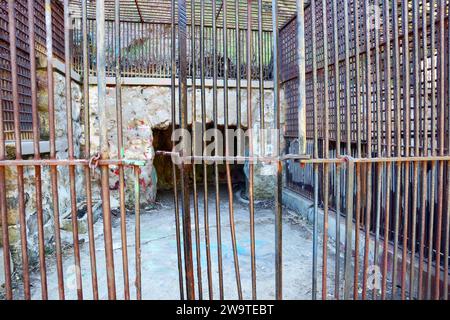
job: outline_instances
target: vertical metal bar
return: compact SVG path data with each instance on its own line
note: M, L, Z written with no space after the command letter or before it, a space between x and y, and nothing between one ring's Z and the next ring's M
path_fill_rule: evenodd
M117 140L118 152L117 156L119 160L123 158L124 154L123 137L122 108L122 90L121 67L121 37L120 33L121 29L120 18L120 0L114 0L114 35L115 79L115 89L116 97L115 101L117 129ZM124 299L129 301L130 297L129 283L128 260L127 246L126 225L125 193L125 185L124 168L121 164L118 168L119 170L119 200L121 224L122 261L124 288Z
M418 1L413 1L413 26L414 48L414 52L413 56L414 60L414 135L414 155L419 156L420 149L419 132L420 110L420 66L419 62L420 58L419 51L419 18L419 5ZM411 249L410 272L409 291L410 299L414 299L415 282L414 278L416 257L416 238L417 220L418 176L419 163L414 161L413 176L413 190L411 232ZM425 165L423 169L425 171Z
M370 0L365 0L364 8L365 30L366 71L366 106L367 128L367 158L372 158L372 93L371 60L371 31L369 18L370 14ZM367 296L367 285L369 264L370 242L371 215L372 207L372 164L367 164L367 198L366 203L365 226L364 262L363 263L363 278L362 299L365 300Z
M439 117L439 123L438 127L439 131L439 155L443 156L445 153L445 122L446 112L445 108L446 104L445 97L446 97L445 88L445 13L446 0L440 0L439 5L439 38L438 63L439 67L438 71L439 91L439 108L440 112ZM438 202L436 228L436 248L435 271L434 299L437 300L440 298L441 251L443 208L444 178L444 162L440 160L439 165L438 188Z
M56 133L55 124L54 81L53 72L53 47L52 12L52 7L51 0L46 0L45 3L46 38L47 64L48 92L49 116L50 153L50 159L56 159L56 141L55 137ZM59 213L58 184L58 172L56 166L50 166L53 212L56 259L58 282L58 291L60 300L64 300L65 298L63 272L60 228Z
M338 15L337 0L333 0L333 27L334 49L334 82L336 118L336 157L340 157L341 153L341 135L340 102L340 92L339 69L339 49L338 26ZM340 243L341 238L340 233L341 203L341 168L338 163L336 166L336 224L336 233L335 276L335 286L334 288L335 292L334 296L337 301L340 297L340 250L341 252Z
M296 0L297 20L297 30L296 28L297 36L297 54L298 76L298 111L297 109L298 117L298 127L299 129L298 134L299 150L299 154L306 154L306 90L305 67L305 28L304 5L304 0Z
M403 59L403 101L404 123L404 128L405 146L404 153L407 158L410 154L410 142L411 138L410 121L411 114L410 105L410 68L409 45L409 4L407 0L403 0L402 6L403 10L402 9L403 49L402 53ZM408 250L407 245L409 222L409 184L410 162L405 162L404 171L404 191L403 224L402 259L401 288L401 298L403 301L406 297L406 278L407 274L406 267L407 252Z
M97 55L98 98L98 104L100 128L100 153L102 159L109 159L110 155L108 140L108 135L106 123L107 119L106 108L106 59L105 36L105 0L98 0L96 4ZM108 166L101 166L101 190L104 230L105 252L108 289L108 296L110 300L116 300L116 295L114 264L112 237L112 230L110 206L109 177L109 171Z
M229 117L228 112L228 48L227 25L228 12L227 8L228 6L226 1L222 2L223 14L223 44L224 76L224 97L223 95L224 103L224 112L225 138L225 156L233 156L229 154L230 150L230 145L235 141L230 141L228 133ZM236 235L233 202L233 191L231 177L230 161L225 161L229 202L228 206L229 208L230 230L232 243L235 273L238 297L241 301L242 297L242 291L239 264L238 253L236 241Z
M401 120L401 111L399 106L401 105L401 89L400 74L401 74L400 65L399 30L398 3L395 1L392 2L392 16L394 35L394 54L395 64L394 99L397 107L395 123L396 129L397 156L401 158L402 152ZM398 245L398 237L399 229L401 194L400 187L401 189L401 163L397 161L396 172L396 183L395 192L396 196L395 203L394 237L393 267L392 278L392 298L394 299L396 295L397 286L397 267Z
M10 56L13 104L14 133L15 141L15 156L17 160L21 160L22 158L21 136L20 125L20 108L19 99L17 53L16 30L16 26L15 1L8 0L8 25L10 48ZM31 300L30 287L29 265L27 248L26 215L25 210L24 177L23 166L17 166L18 206L20 228L20 232L23 275L24 295L26 300Z
M27 9L28 13L28 24L30 53L30 71L31 91L32 113L33 135L34 157L35 161L40 159L40 146L39 142L40 138L39 121L37 103L37 87L36 64L35 22L34 16L35 12L35 0L29 0ZM41 281L41 292L43 301L48 299L47 280L46 270L44 230L43 225L42 193L41 166L35 166L35 179L36 201L36 210L38 230L39 261Z
M71 22L69 8L69 0L64 0L64 15L65 35L64 39L65 55L65 96L67 123L68 151L68 156L70 160L74 159L74 144L73 133L72 110L72 91L71 80L72 82L71 73L71 51L70 38L69 36L71 28ZM76 277L77 295L79 300L83 300L81 267L78 230L77 206L77 202L75 180L75 166L71 165L69 169L70 196L71 200L71 216L74 252L74 260L76 269L75 273Z
M5 171L5 167L1 165L0 172L0 208L2 231L2 241L4 253L3 256L3 264L5 287L5 293L7 301L13 299L12 287L11 274L11 265L10 250L9 237L8 218L6 194ZM0 161L5 160L6 151L5 146L4 123L3 97L3 93L0 89Z
M176 94L175 96L176 74L177 70L176 63L176 33L175 10L175 0L171 0L171 5L171 77L171 110L172 132L176 131ZM174 194L175 218L176 231L177 251L177 257L179 278L180 298L182 300L184 300L184 291L183 268L182 264L181 241L180 220L179 209L177 176L176 171L176 167L174 163L172 163L172 171ZM174 141L172 141L172 147L174 147Z
M214 164L215 188L215 196L216 218L217 253L219 282L219 292L221 301L224 297L223 278L222 250L221 227L219 184L219 169L216 161ZM214 128L217 133L218 127L217 93L217 81L218 69L217 62L218 58L217 49L217 28L216 5L216 1L212 1L212 40L213 62L213 112ZM218 151L219 146L217 142L215 142L215 153L218 154L219 150Z
M264 95L265 91L264 89L263 66L263 51L265 43L263 41L263 15L262 0L257 0L258 2L258 42L259 75L259 91L260 99L259 103L260 123L260 140L260 146L259 150L261 155L265 155L265 140L264 142L265 137L264 133L265 123L265 111L264 100L265 102Z
M328 87L329 83L328 68L328 39L327 16L327 11L326 0L322 0L322 16L323 38L323 62L324 82L323 86L324 90L324 103L323 108L324 133L323 158L328 159L329 155L329 102ZM323 267L322 272L322 300L327 300L327 283L328 243L328 227L329 201L328 197L329 191L329 165L324 163L323 168L323 189L324 215L323 238L323 244L322 263Z
M195 41L195 1L191 1L191 45L192 85L191 95L192 103L192 149L195 155L197 149L196 146L196 130L197 126L196 105L196 65L197 67L196 61L197 55ZM196 248L197 276L199 300L203 300L202 285L201 256L200 240L199 219L198 199L196 175L196 164L194 160L192 169L193 173L194 214Z
M344 299L346 300L350 299L351 285L351 267L352 245L352 240L353 208L353 198L354 176L354 162L350 160L347 163L347 169L348 175L347 179L346 202L346 231L345 250L344 281Z
M446 214L445 233L444 258L444 268L443 291L443 299L448 301L449 269L449 265L450 229L450 162L447 162L447 201ZM449 25L447 34L448 40L447 50L448 67L447 71L448 73L447 77L448 83L447 81L448 90L450 90L450 27ZM447 148L447 154L450 154L450 139L449 139ZM450 106L450 94L447 98L447 102ZM446 17L449 19L450 14Z
M140 185L139 180L140 168L137 166L134 167L135 179L135 258L136 278L135 282L136 286L136 296L137 300L141 300L142 298L141 271L141 237L140 232L141 228L140 223Z
M205 71L205 21L204 17L205 5L204 0L201 0L201 11L200 34L200 52L201 86L201 97L202 119L202 129L203 153L207 147L206 139L204 139L206 131L206 102ZM210 237L209 224L208 192L208 171L207 162L203 160L203 175L204 197L204 215L205 235L205 239L207 263L208 287L209 299L213 300L213 285L211 263ZM240 107L238 98L238 108ZM239 91L239 86L237 90Z
M359 23L359 9L358 0L353 1L354 9L353 7L354 21L354 35L355 57L355 78L356 112L356 120L357 132L356 136L357 140L357 157L362 157L361 148L361 125L362 123L361 118L360 89L361 91L360 68L360 64L359 60L360 58ZM358 299L358 288L359 266L359 252L360 230L361 197L361 186L361 166L357 164L355 169L356 173L356 181L357 185L356 198L355 245L354 274L353 296L355 300Z
M392 121L392 117L391 112L392 108L391 93L391 45L390 22L389 14L390 10L388 1L383 1L383 21L385 45L385 65L384 69L385 73L385 91L386 133L387 131L386 140L386 157L391 157ZM388 269L388 252L389 238L391 197L391 187L392 165L391 161L386 163L386 194L384 230L383 257L382 278L381 299L384 300L386 296Z
M90 69L89 48L88 25L87 0L82 0L82 13L83 59L83 88L84 110L84 118L85 122L84 126L85 142L85 157L90 158L90 116L89 93L89 77ZM90 169L87 165L84 169L86 188L87 211L88 225L89 247L93 296L94 300L98 300L98 285L96 265L95 237L93 223L92 200L92 194Z
M183 162L180 167L181 173L182 199L182 211L184 256L187 300L195 300L195 290L193 270L192 249L191 228L190 205L189 183L188 174L190 170L189 164ZM187 53L186 41L187 31L187 23L186 0L178 0L178 50L179 72L179 88L180 124L183 130L187 130L188 125L187 112L187 63L186 59ZM187 142L183 140L183 154L188 154Z
M247 60L247 126L249 133L249 155L250 159L249 164L249 200L250 222L250 231L251 253L251 265L252 287L252 299L256 300L257 296L256 285L256 268L255 245L254 203L254 166L252 158L254 154L253 145L253 139L252 126L253 122L252 109L252 40L252 0L248 0L247 5Z
M430 35L431 61L431 117L432 115L431 124L431 154L435 157L437 150L437 142L438 142L436 130L438 125L437 123L436 92L436 60L433 58L436 51L435 30L436 23L435 10L436 3L434 0L430 0ZM433 160L431 167L431 179L430 208L428 230L427 276L426 295L426 299L431 299L432 264L433 253L434 235L435 207L435 203L434 199L435 195L436 169L436 162Z
M314 203L313 226L313 257L312 280L312 299L317 300L317 276L318 254L318 203L319 199L318 176L318 165L314 163ZM314 128L318 128L318 123L317 118L318 114L317 97L317 73L316 50L316 9L315 0L311 0L311 19L312 29L311 33L312 37L312 52L313 90L313 100L314 104L313 109L313 120ZM313 156L316 160L319 156L318 147L318 137L317 130L314 130L314 152Z
M350 299L351 275L352 240L353 207L353 203L352 199L353 193L353 170L354 164L348 165L347 172L346 208L346 230L345 251L344 292L344 299ZM345 0L344 11L344 27L345 49L345 85L346 107L346 137L347 155L351 156L351 103L350 80L350 58L349 35L349 3Z
M374 34L375 40L375 73L376 91L375 89L376 97L376 127L377 135L376 133L377 141L377 156L382 157L382 121L381 114L382 110L381 93L381 79L380 40L379 29L376 25ZM375 219L375 232L374 255L374 265L378 267L379 251L379 236L380 230L381 210L382 188L382 164L378 163L376 166L377 176L377 192ZM377 299L377 288L374 288L373 293L373 298ZM375 8L379 8L379 1L375 0L374 4ZM378 21L374 22L378 24Z
M275 282L275 295L277 300L282 300L283 296L282 288L283 288L282 242L282 173L283 171L282 162L278 160L277 163L277 188L275 192L275 271L276 275ZM277 134L276 147L277 157L280 157L281 131L280 119L281 115L280 104L280 92L279 85L280 81L279 76L279 49L278 12L278 0L272 0L272 15L273 49L273 72L274 94L274 118L275 122L274 124Z

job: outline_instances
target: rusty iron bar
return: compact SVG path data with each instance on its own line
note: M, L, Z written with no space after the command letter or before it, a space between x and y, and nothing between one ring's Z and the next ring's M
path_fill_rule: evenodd
M183 163L180 167L181 175L182 197L182 210L184 257L186 284L186 295L188 300L195 300L195 291L192 254L191 223L190 208L189 177L189 173L191 170L190 166ZM187 129L188 125L187 112L187 62L186 58L187 54L186 42L187 26L186 0L178 0L178 52L179 74L179 88L180 124L181 128ZM187 153L189 152L187 143L183 139L183 152Z
M365 57L366 75L365 81L366 89L366 97L365 102L367 110L367 150L367 159L372 157L371 149L372 143L372 137L371 133L372 129L371 94L372 87L371 68L371 50L370 23L369 18L370 2L369 0L365 0L364 7L365 33L365 39L366 53ZM367 193L365 218L365 237L364 250L363 267L362 290L361 297L364 301L367 297L367 284L368 276L370 244L369 239L370 234L372 201L372 167L369 163L367 167Z
M361 118L361 93L360 58L359 27L359 8L358 1L353 1L354 26L355 58L356 96L356 121L357 131L356 135L357 141L357 157L362 157L361 142L362 119ZM361 210L361 166L357 165L355 169L356 173L356 215L355 238L355 252L359 252L359 241ZM353 298L358 301L359 295L358 291L359 271L359 256L355 253L355 262L353 286ZM326 140L328 135L328 129L327 127L325 134ZM328 142L325 147L328 149ZM324 86L328 89L328 84ZM324 40L326 36L324 32ZM325 188L329 188L327 184ZM326 88L324 92L327 92ZM325 152L329 152L326 149ZM328 65L327 61L326 65Z
M420 94L420 66L419 62L420 58L420 52L419 48L420 44L419 37L419 5L418 1L414 1L412 6L413 12L413 44L414 48L413 53L414 76L413 74L414 98L414 143L415 147L414 152L415 157L420 155L419 145L420 147L419 134L420 108L420 102L419 98ZM411 248L409 288L409 298L413 300L415 287L414 286L415 281L414 277L416 257L416 244L418 200L418 174L420 163L414 163L413 168L412 218L411 225Z
M221 222L220 213L219 177L219 169L217 163L215 163L214 168L215 190L215 199L216 221L217 252L219 284L219 296L222 301L224 298L223 272L222 249ZM218 127L217 90L217 81L218 67L217 62L218 58L217 41L217 17L215 13L216 11L216 1L212 1L212 24L213 32L212 30L213 72L213 113L214 129L218 131ZM215 141L215 155L220 154L218 142Z
M336 233L335 235L337 242L335 257L335 278L334 295L335 299L340 299L340 255L340 238L341 240L340 231L341 201L341 169L338 164L336 167L336 223ZM341 154L341 126L339 90L339 69L339 63L334 63L334 81L335 85L334 88L335 92L336 124L336 155L338 158ZM337 0L333 0L333 27L334 61L338 61L339 55L338 28L338 19Z
M282 170L283 172L282 162L279 160L276 163L277 167L276 180L276 184L277 188L275 192L275 275L275 298L282 301L283 295L283 259L282 250L283 246L282 239L282 210ZM273 35L273 44L275 49L273 55L274 66L273 68L274 90L274 128L279 131L281 128L280 119L280 88L279 71L280 67L279 54L278 8L278 4L277 0L272 0L272 13ZM275 151L277 152L276 156L279 158L281 153L280 147L281 143L281 139L280 135L277 135ZM261 155L265 155L264 151Z
M71 55L71 44L69 35L71 28L71 21L69 9L69 0L64 0L64 17L65 33L68 35L64 37L65 53L65 98L66 108L67 128L68 150L68 155L69 159L74 159L74 141L73 134L72 105L72 79L71 74L72 70ZM71 216L73 240L75 271L76 280L77 296L79 300L83 300L82 278L81 271L81 264L79 242L77 210L78 212L75 179L75 166L69 165L69 180L70 188L71 210Z
M251 161L249 164L249 183L248 190L249 204L250 226L251 266L252 288L252 299L257 300L256 271L255 235L254 206L254 165ZM246 47L247 51L246 53L247 69L247 128L253 128L253 122L252 99L251 72L252 42L252 0L247 0L247 43ZM252 157L254 153L253 144L253 135L252 130L249 130L249 156Z
M50 155L50 160L46 161L56 161L56 144L55 113L54 88L53 61L53 54L52 33L53 29L52 22L52 11L51 0L46 0L45 5L46 36L47 52L47 78L49 114ZM62 256L61 243L59 213L58 179L58 173L56 165L50 168L53 211L56 260L58 280L58 291L60 300L64 300L65 296L63 272Z
M134 167L135 181L135 268L136 276L135 280L136 292L136 296L137 300L141 300L142 298L141 259L141 237L140 230L141 232L140 217L140 179L139 181L140 173L140 167L136 166Z
M175 89L176 81L176 72L177 68L176 63L176 28L175 5L175 0L171 0L171 5L171 109L172 133L176 128L176 117L175 113L176 105L176 87ZM179 206L177 180L177 169L174 163L172 163L172 174L174 190L175 222L176 230L177 252L177 256L179 279L180 300L184 300L184 292L183 269L182 263L181 240L180 211ZM174 146L174 142L172 142L172 149Z
M199 300L203 299L202 279L201 256L199 215L197 186L196 176L197 178L196 169L196 163L192 167L193 183L194 217L195 231L196 253L197 281L198 296ZM197 92L196 81L197 76L196 71L197 66L196 59L197 55L196 48L196 40L195 36L191 36L191 46L192 68L192 83L191 87L192 89L191 93L192 109L192 150L195 155L196 151L196 129L197 125L196 106L196 90ZM195 35L195 29L196 25L195 16L195 1L191 1L191 35Z
M353 168L347 168L346 187L346 203L345 244L344 271L344 299L347 300L350 298L351 282L351 266L352 244L352 233L353 203L352 199L353 191ZM346 101L345 105L346 107L345 111L346 119L346 151L348 155L352 155L351 148L351 102L350 95L351 97L350 74L350 58L349 35L349 3L345 0L344 9L344 39L345 61L345 97Z
M31 90L32 112L33 134L33 139L34 159L40 159L40 151L39 140L40 134L37 101L37 84L36 61L36 46L34 13L35 1L29 0L27 9L28 13L28 22L30 53L30 70ZM41 282L41 293L43 301L48 299L47 279L46 268L44 235L43 220L42 195L42 180L41 169L39 166L35 166L35 181L36 203L36 210L38 229L39 262Z
M434 232L433 223L435 220L435 203L434 199L436 190L436 183L434 178L437 172L436 164L434 161L431 165L432 178L431 181L431 196L429 200L430 206L428 235L427 272L425 298L429 301L431 298L432 267L433 245ZM436 63L435 59L431 59L431 78L431 113L432 117L431 122L431 133L432 137L431 142L431 154L436 155L437 148L436 131L438 124L437 125L436 86L436 75L434 71L436 68ZM436 11L436 0L430 0L430 46L431 52L435 52L436 48L436 19L435 15Z
M228 195L228 200L230 227L230 233L232 244L234 265L238 298L241 301L243 297L242 292L241 276L240 275L238 251L237 246L233 201L233 190L230 163L225 161ZM224 73L223 102L224 100L224 122L225 130L227 130L229 125L228 105L228 45L227 30L228 6L226 1L222 1L223 17L223 29ZM230 152L229 148L230 146L230 137L226 132L225 137L225 156L228 156Z
M440 0L438 13L439 17L439 31L438 66L438 71L437 69L439 90L438 94L439 112L439 122L438 126L439 134L439 155L445 155L445 118L448 113L446 110L445 73L445 55L446 51L445 44L445 13L446 1ZM432 293L433 299L440 300L441 252L442 228L443 218L444 170L444 162L440 160L439 165L437 211L435 252L436 250L435 267L435 277L434 292ZM430 264L431 259L429 259L429 266Z
M1 166L0 169L0 209L2 229L2 242L5 253L10 252L9 233L8 227L8 215L6 195L5 167ZM4 271L5 291L5 296L6 300L12 300L13 298L12 286L11 269L11 259L9 254L4 254L3 255L3 267ZM3 120L4 116L3 108L1 104L0 117L0 162L5 160L6 152L5 143L4 124ZM0 101L3 102L3 93L0 89Z
M114 0L114 42L115 64L115 85L116 83L115 92L116 93L115 100L116 111L117 133L117 147L118 151L117 158L122 159L124 155L123 137L122 104L122 90L121 67L121 36L120 13L120 0ZM124 288L124 299L129 301L130 297L128 262L128 260L126 226L125 192L125 186L124 167L119 165L119 201L121 225L122 261Z
M375 80L376 87L375 91L376 93L375 97L376 113L376 118L377 156L382 156L382 127L381 110L382 106L381 95L381 56L379 50L375 50ZM375 226L374 260L374 266L379 267L379 240L381 217L382 182L383 166L377 163L376 170L376 180L377 178L376 197ZM380 48L380 40L379 27L374 27L375 47ZM374 300L378 298L378 288L374 287L373 292L373 298ZM374 6L379 8L379 1L375 0Z
M203 170L204 204L204 216L205 236L205 240L207 265L208 289L209 299L213 300L213 283L212 276L210 240L209 221L208 187L208 171L207 162L203 160ZM200 30L200 59L201 87L201 98L202 120L202 136L204 136L206 132L206 117L205 74L205 32L204 28L205 20L205 5L204 0L201 0ZM206 139L203 139L202 152L203 152L207 149ZM237 91L239 91L240 80L238 78L238 87ZM238 101L238 109L239 107L239 98Z
M327 300L327 289L328 243L329 196L328 198L329 190L329 164L323 164L323 191L324 195L323 208L324 209L323 236L322 271L322 300ZM328 68L324 68L324 93L323 98L324 116L323 120L324 124L324 141L322 157L326 159L329 157L329 98L328 91L329 81ZM326 0L322 0L322 22L324 62L325 67L328 65L328 39L327 16Z
M390 42L391 38L390 31L390 20L389 16L390 10L388 1L383 1L383 16L384 36L386 40L385 52L385 79L389 79L389 81L385 81L385 91L386 99L385 97L386 123L386 157L391 157L392 121L392 116L391 112L392 108L391 95L391 85L390 81L391 77L391 47ZM383 301L386 297L388 270L388 249L389 241L390 219L390 206L392 166L391 162L386 163L386 171L387 175L386 180L386 200L384 222L384 231L383 254L382 278L381 291L381 298Z
M263 66L263 11L263 7L262 0L257 0L258 12L258 35L257 39L258 53L258 64L259 70L258 74L259 82L259 94L260 98L259 103L260 132L259 136L260 144L259 150L260 154L265 155L265 138L264 133L265 123L264 96L265 92L264 89ZM273 54L275 57L277 51L280 49L278 47L274 42L273 46L274 50ZM277 81L275 73L274 71L274 80ZM278 33L278 23L275 28ZM275 72L275 64L273 68ZM225 25L224 27L224 33L225 31ZM225 35L223 39L226 39Z
M83 89L84 111L84 122L85 145L84 156L88 158L90 157L90 121L89 88L89 61L88 46L89 46L87 13L88 7L87 0L82 0L82 30L83 52ZM84 176L86 188L87 215L88 225L89 249L91 273L91 279L94 301L99 299L98 289L97 266L96 258L95 239L93 221L94 219L93 214L91 173L89 166L84 166Z
M108 141L106 105L106 63L105 56L106 52L105 43L105 21L104 0L99 0L96 4L97 41L97 61L98 93L98 104L100 128L100 151L101 159L110 159L110 153ZM106 265L107 277L108 297L111 301L116 299L116 292L113 249L112 240L112 229L110 205L109 178L109 170L108 166L101 166L101 192L103 219Z
M22 153L20 125L20 117L19 88L17 52L16 29L15 1L8 0L8 25L10 48L11 77L13 106L15 154L16 159L22 159ZM18 206L20 230L21 253L22 265L22 273L24 289L24 296L26 300L31 300L29 266L27 240L27 234L25 206L24 177L23 167L17 167Z
M312 252L313 250L312 283L312 299L317 300L317 280L318 258L318 239L317 241L318 233L318 210L319 192L318 165L314 163L314 198L313 231L313 245ZM317 76L316 53L316 9L315 0L312 0L310 6L311 6L312 40L312 57L313 79L313 99L314 103L313 112L313 124L316 129L318 125L317 116L318 112L317 95ZM314 139L313 137L314 150L313 159L319 159L318 142L318 136L317 131L314 131Z

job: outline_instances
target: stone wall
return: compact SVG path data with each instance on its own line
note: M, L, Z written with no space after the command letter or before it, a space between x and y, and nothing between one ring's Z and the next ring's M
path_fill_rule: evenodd
M18 202L17 171L16 167L6 167L6 189L9 237L12 262L17 275L21 269L22 264L20 246L20 232ZM26 223L29 263L32 268L38 261L38 238L36 204L35 175L34 167L24 167L24 182ZM58 159L68 159L67 125L65 93L65 77L55 70L54 74L55 86L55 95L56 155ZM54 247L54 225L51 180L49 167L42 167L42 198L45 244L47 252L52 252ZM48 104L47 75L45 65L38 73L38 103L41 131L41 140L48 140ZM80 120L80 112L82 108L82 95L81 86L73 80L72 85L73 128L75 157L81 158L82 127ZM63 225L70 214L71 201L70 196L68 167L58 166L58 187L60 218ZM85 196L82 169L77 167L76 178L77 202L82 202ZM64 245L72 242L70 232L61 230ZM8 154L14 154L15 145L7 145ZM41 158L47 158L49 154L41 154ZM0 269L3 269L3 262L0 262ZM33 154L23 158L32 158ZM0 246L3 245L0 240Z
M124 86L122 88L122 106L125 147L124 154L126 158L131 159L146 160L148 164L142 168L141 191L141 201L146 204L155 200L156 192L157 173L152 164L154 158L153 139L153 129L164 130L171 126L171 89L167 86ZM275 182L273 165L259 164L255 166L255 197L260 198L272 198ZM107 122L109 137L108 143L111 149L111 155L117 155L117 148L115 100L115 87L108 87L106 100L108 121ZM96 86L90 86L91 139L91 146L93 151L99 149L99 123L97 109L97 98L98 94ZM274 98L273 89L266 89L264 97L265 123L265 128L273 128L274 112L273 108ZM229 109L228 107L229 126L236 125L236 88L229 88L228 93ZM253 128L260 128L259 108L260 100L259 90L255 87L252 91ZM213 88L207 87L205 92L206 104L206 123L213 123ZM217 95L218 99L218 126L224 125L224 89L219 87ZM241 117L244 127L247 127L247 89L241 89ZM200 124L202 120L201 107L201 92L198 88L196 96L196 119ZM125 180L132 182L127 184L127 202L130 203L134 194L132 190L134 178L130 172ZM188 123L192 124L192 90L188 88ZM117 172L112 172L110 178L111 190L118 183ZM256 152L258 150L259 140L255 135ZM281 97L282 109L285 100ZM178 114L178 100L176 106L176 114ZM282 121L284 124L284 113L282 112Z

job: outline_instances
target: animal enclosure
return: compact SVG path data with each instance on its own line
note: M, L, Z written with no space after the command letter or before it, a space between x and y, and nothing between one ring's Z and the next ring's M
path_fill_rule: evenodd
M450 120L449 1L445 0L176 0L152 2L120 0L4 0L0 2L1 91L0 134L1 297L5 299L259 299L425 299L448 300L450 220Z

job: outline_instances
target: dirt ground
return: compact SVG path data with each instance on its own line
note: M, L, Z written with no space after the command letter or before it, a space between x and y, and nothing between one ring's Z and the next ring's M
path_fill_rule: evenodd
M142 211L141 216L142 284L142 299L180 299L179 291L176 238L174 218L174 205L172 193L165 192L158 195L156 208ZM283 299L311 299L312 267L312 228L307 222L294 213L285 209L283 213ZM257 292L258 299L275 299L275 236L273 204L268 203L255 205L256 261ZM243 295L244 299L251 299L251 278L250 231L248 204L235 192L234 208L235 212L236 236ZM222 247L224 293L225 299L237 299L237 293L233 255L230 232L228 194L223 188L220 194L221 203ZM95 225L95 238L99 299L108 299L107 289L105 255L103 235L103 222L101 218ZM213 286L213 299L219 299L219 281L217 265L217 252L215 194L211 191L208 196ZM120 218L113 217L113 243L116 287L118 300L124 298L122 267L122 246L120 238ZM131 212L127 217L127 242L131 299L136 298L135 275L135 215ZM198 194L201 243L200 242L203 297L208 299L208 287L204 221L203 193ZM75 267L72 249L65 252L63 260L66 299L76 299ZM86 241L80 247L84 299L92 299L89 245ZM47 257L47 266L49 299L58 299L57 273L53 257ZM39 272L32 272L32 299L39 299L41 294ZM194 211L192 206L192 229L194 270L196 286L196 299L198 297L194 219ZM334 284L333 272L329 272L327 289L330 293ZM330 252L328 269L334 270L334 254ZM14 291L17 298L23 297L20 286ZM318 286L321 286L321 267L318 269ZM322 257L319 252L319 266Z

